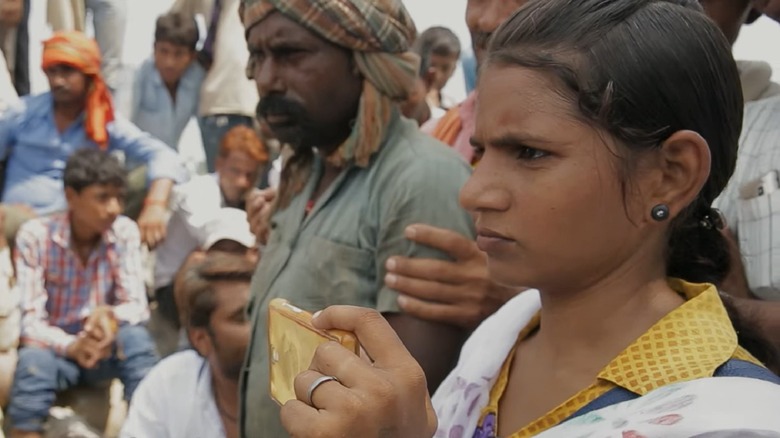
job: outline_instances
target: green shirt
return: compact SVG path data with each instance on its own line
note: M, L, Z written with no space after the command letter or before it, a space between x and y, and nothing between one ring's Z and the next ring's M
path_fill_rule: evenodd
M471 237L475 234L472 219L458 204L458 193L470 174L470 168L454 151L418 130L417 126L408 120L394 117L383 145L365 169L353 165L346 168L316 202L310 214L304 219L305 206L315 189L323 168L323 161L317 156L312 175L303 191L283 210L277 212L272 219L275 226L253 279L250 309L253 327L241 384L243 437L287 437L279 422L279 408L269 396L267 340L267 308L271 299L281 297L302 308L315 311L331 305L344 304L375 308L382 312L398 312L397 293L384 285L385 261L392 256L445 259L446 255L433 249L412 243L404 237L404 230L409 224L422 223L453 230Z

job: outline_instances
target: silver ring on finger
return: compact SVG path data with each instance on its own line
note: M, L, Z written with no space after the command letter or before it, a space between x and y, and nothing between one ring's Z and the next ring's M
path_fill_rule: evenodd
M307 394L308 404L316 409L319 409L313 404L312 397L314 392L318 387L327 382L332 381L340 383L338 379L334 376L321 376L311 383L308 389Z

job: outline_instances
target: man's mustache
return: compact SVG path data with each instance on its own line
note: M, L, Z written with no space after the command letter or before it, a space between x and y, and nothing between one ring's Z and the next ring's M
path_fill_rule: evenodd
M256 108L256 114L258 118L264 118L269 115L285 115L297 120L305 119L306 111L300 104L296 102L279 95L269 95L261 98Z

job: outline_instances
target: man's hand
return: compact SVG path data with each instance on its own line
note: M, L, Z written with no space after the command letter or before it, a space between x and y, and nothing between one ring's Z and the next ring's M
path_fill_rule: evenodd
M109 357L111 353L110 344L107 348L101 346L99 342L83 331L77 335L77 339L68 346L66 352L66 357L74 361L81 367L87 369L94 369L100 361Z
M775 20L776 21L780 22L780 0L754 0L754 8L760 12Z
M166 206L161 204L150 204L143 208L137 222L140 230L142 242L146 244L151 251L165 239L167 230L167 225L166 221L168 211Z
M0 0L0 25L10 28L18 26L22 20L24 15L24 9L23 0Z
M116 338L116 334L118 330L118 323L111 307L107 306L100 306L95 309L87 318L84 324L84 328L83 332L90 338L97 342L97 346L101 349L110 348Z
M270 222L273 203L278 191L269 188L264 190L253 190L247 197L246 205L247 217L250 225L250 229L257 239L260 244L266 244L271 230Z
M455 232L426 225L418 224L407 227L405 234L407 238L417 243L441 250L449 255L454 261L408 258L399 256L388 259L386 266L388 272L384 284L400 293L399 306L407 313L421 319L451 324L470 329L474 328L520 291L498 285L490 280L487 265L487 255L478 249L475 242Z

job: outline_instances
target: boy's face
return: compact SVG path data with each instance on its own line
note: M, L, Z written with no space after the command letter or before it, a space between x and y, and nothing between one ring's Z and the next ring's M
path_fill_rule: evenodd
M167 85L172 85L177 83L196 56L195 51L185 46L179 45L164 41L159 41L154 43L154 55L155 67L159 72L163 81Z
M66 187L65 191L73 226L79 226L81 234L101 234L110 229L116 219L122 212L124 207L125 189L109 184L94 184L84 188L79 192L70 187Z

